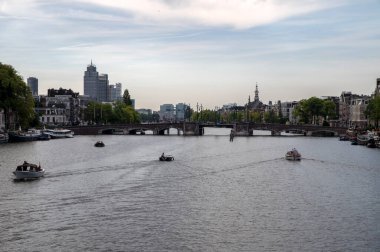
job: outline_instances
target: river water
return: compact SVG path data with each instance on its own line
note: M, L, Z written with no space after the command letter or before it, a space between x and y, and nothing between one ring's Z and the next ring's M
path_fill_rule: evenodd
M215 131L214 135L207 128L206 135L197 137L169 136L76 136L72 139L65 139L0 145L0 251L380 251L380 149L371 149L339 141L335 138L270 136L237 137L230 143L227 131ZM26 182L14 182L12 171L25 160L41 164L46 170L46 176L38 180ZM286 161L284 157L286 151L295 146L305 158L298 162ZM163 153L175 155L175 162L159 162L158 157ZM107 145L103 148L94 148L94 142L101 140Z

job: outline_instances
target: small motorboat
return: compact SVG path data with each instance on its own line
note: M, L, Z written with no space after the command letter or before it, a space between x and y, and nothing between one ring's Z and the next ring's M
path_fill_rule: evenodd
M294 147L292 150L287 152L285 156L286 159L288 160L297 161L301 160L301 155Z
M106 145L101 141L97 141L94 146L97 147L103 147Z
M17 166L16 170L14 171L13 172L17 180L28 179L36 179L44 176L45 172L45 170L41 168L40 164L38 165L26 162L25 160L24 163L21 165Z
M166 155L165 157L165 155L161 155L159 158L160 161L173 161L174 159L174 157L170 155Z

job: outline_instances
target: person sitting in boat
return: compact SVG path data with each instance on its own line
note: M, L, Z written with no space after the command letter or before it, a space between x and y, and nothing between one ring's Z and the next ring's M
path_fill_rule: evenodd
M164 152L163 154L162 152L161 158L165 158Z
M22 164L23 170L24 171L28 170L27 169L28 164L27 161L24 161L23 166Z

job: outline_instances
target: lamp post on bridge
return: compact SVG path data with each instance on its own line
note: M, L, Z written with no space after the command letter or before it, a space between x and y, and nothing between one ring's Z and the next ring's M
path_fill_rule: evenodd
M199 108L198 101L196 106L197 108L197 122L199 122L199 115L198 110Z

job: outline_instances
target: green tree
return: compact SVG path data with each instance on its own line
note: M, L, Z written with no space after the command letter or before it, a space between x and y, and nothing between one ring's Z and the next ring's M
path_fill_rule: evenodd
M138 114L132 107L133 106L127 106L125 103L121 102L116 102L113 111L113 115L111 121L115 123L131 123L140 122L140 118Z
M253 111L249 112L249 120L250 122L261 123L262 121L261 113L257 111Z
M316 97L312 97L307 100L307 105L309 108L310 114L312 118L312 123L314 124L318 124L318 117L322 115L323 115L323 110L324 106L323 104L323 100L320 99Z
M326 121L327 119L328 118L334 118L336 115L336 106L334 102L330 100L324 100L323 103L323 113L322 113L325 119Z
M34 102L31 91L30 90L23 80L23 79L12 66L0 63L0 108L4 110L5 118L5 124L6 129L10 129L10 122L9 117L12 112L15 116L15 121L16 127L20 126L24 128L29 127L30 123L35 119Z
M123 101L127 106L131 106L132 104L131 98L129 93L128 89L125 89L123 95Z
M279 122L279 118L278 117L273 110L271 110L264 113L264 121L267 123L275 123Z
M307 100L304 99L300 101L294 109L293 114L294 116L298 117L301 123L309 123L309 117L310 113L308 105Z
M300 118L300 121L304 123L308 123L310 122L317 125L319 117L323 116L326 120L327 117L334 117L335 115L335 105L332 101L328 100L323 100L316 97L312 97L310 98L301 100L294 110L294 115Z
M376 96L375 98L370 100L365 112L369 119L374 121L375 125L376 128L380 127L379 126L380 114L380 96Z

